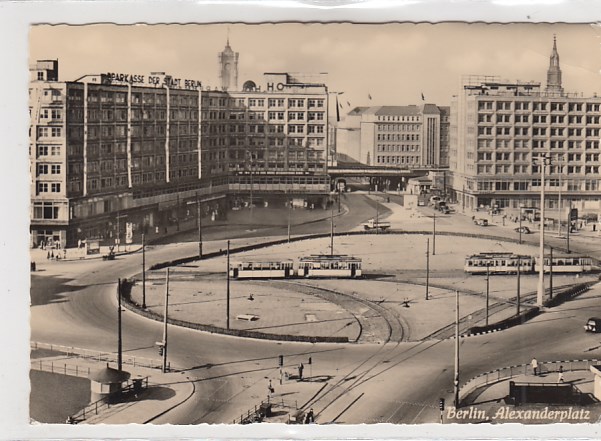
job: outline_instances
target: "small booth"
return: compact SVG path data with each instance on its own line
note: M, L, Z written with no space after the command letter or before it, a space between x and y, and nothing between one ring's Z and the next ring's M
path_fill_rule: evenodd
M590 366L590 371L593 373L594 377L594 386L593 393L594 397L598 400L601 400L601 365L596 365L594 366Z
M112 368L108 367L108 362L106 367L91 373L89 378L91 382L91 401L108 400L111 394L121 391L124 383L128 381L131 375L130 373Z

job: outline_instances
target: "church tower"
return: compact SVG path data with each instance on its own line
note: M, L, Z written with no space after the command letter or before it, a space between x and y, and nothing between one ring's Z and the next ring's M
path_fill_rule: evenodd
M561 76L561 72L559 64L559 56L557 50L556 42L556 38L554 35L553 49L550 58L550 63L549 68L547 74L547 86L545 91L551 93L562 94L563 92Z
M239 54L231 49L229 42L229 34L228 36L226 46L224 50L218 54L221 84L221 89L227 91L234 91L238 90L238 60Z

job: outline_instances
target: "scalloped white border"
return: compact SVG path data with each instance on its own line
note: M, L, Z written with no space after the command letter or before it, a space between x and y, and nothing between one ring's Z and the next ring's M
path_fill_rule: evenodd
M0 0L0 33L2 37L2 64L0 79L3 89L0 101L0 128L2 153L1 174L4 191L3 200L6 213L1 219L0 264L2 315L0 322L0 345L2 356L0 366L0 439L106 439L110 438L165 439L183 438L304 439L450 439L489 438L540 439L595 438L601 436L600 426L573 425L523 426L512 424L490 426L444 425L395 426L391 425L347 425L300 427L280 425L238 426L92 426L28 425L29 309L28 201L29 197L27 143L28 118L27 105L28 27L34 23L62 23L79 24L99 22L133 23L138 22L253 22L286 21L348 21L370 23L397 21L434 22L444 21L600 23L601 17L601 4L598 0L540 1L499 0L495 1L364 0L246 1L178 1L156 0L104 1L100 0L15 2Z

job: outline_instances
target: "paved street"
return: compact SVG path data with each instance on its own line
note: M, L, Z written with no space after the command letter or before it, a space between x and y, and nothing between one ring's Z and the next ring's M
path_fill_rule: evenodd
M419 340L428 330L415 331L415 341L366 342L359 344L335 344L281 343L270 341L242 339L169 326L169 360L190 378L197 390L192 397L155 421L159 423L186 424L230 422L267 397L269 379L275 386L275 392L315 409L317 422L361 423L366 422L417 423L438 421L437 399L441 396L452 402L453 340ZM119 256L114 261L90 260L47 261L41 258L32 279L32 340L111 352L116 351L116 277L135 277L141 270L141 253ZM596 335L583 333L582 326L588 317L601 314L599 303L600 289L596 287L578 298L553 309L521 326L500 332L461 339L462 380L496 368L528 362L535 355L540 361L598 357L600 344ZM126 310L123 314L124 348L126 354L158 358L155 342L162 339L162 325ZM375 214L371 195L348 194L343 202L349 212L336 220L337 225L352 229ZM390 212L391 227L409 230L429 230L431 209L425 208L410 214L394 209L395 199L391 198L390 206L383 204ZM146 255L148 265L197 253L197 243L189 243L149 246ZM470 216L458 213L445 217L437 217L437 230L445 231L475 232ZM308 357L312 358L309 376L316 381L298 383L289 379L279 386L278 355L284 355L284 371L294 373L300 362L308 369ZM583 234L573 237L573 248L582 247L598 257L600 251L590 238ZM509 226L496 225L484 229L486 234L515 237ZM437 242L441 255L457 240L449 236L438 236ZM224 249L224 240L218 236L217 240L206 239L205 252ZM232 240L232 246L261 242L260 236ZM531 234L525 241L535 245L537 234ZM323 219L323 229L329 228L329 219ZM373 301L380 300L380 287ZM286 227L280 227L284 236Z

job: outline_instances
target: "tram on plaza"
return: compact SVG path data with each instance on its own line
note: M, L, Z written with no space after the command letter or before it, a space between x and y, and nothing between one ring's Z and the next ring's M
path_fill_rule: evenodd
M552 261L552 266L553 272L564 273L580 273L593 271L593 263L592 258L583 256L559 255L554 255ZM551 269L551 260L550 255L544 256L543 265L543 270L545 273L549 273ZM534 269L535 272L540 271L540 265L537 258Z
M540 268L539 261L536 257L525 255L519 255L511 253L500 253L488 252L469 256L465 259L464 272L472 274L515 274L518 272L518 264L520 272L525 274L538 272ZM559 255L553 256L552 262L550 255L544 257L544 272L550 272L552 263L553 273L582 273L592 271L594 268L592 258L584 256L571 255L567 256Z
M235 279L246 279L269 278L291 278L294 274L294 264L293 260L282 260L278 261L243 261L230 264L229 272L231 277Z
M356 278L362 276L362 259L344 255L311 255L303 257L299 260L298 275L300 277L312 278L317 277L348 278Z
M519 271L525 273L531 272L534 264L534 260L532 256L524 255L518 255L511 253L497 253L491 252L489 253L482 253L470 256L465 259L464 271L471 274L504 274L517 274L519 265Z

